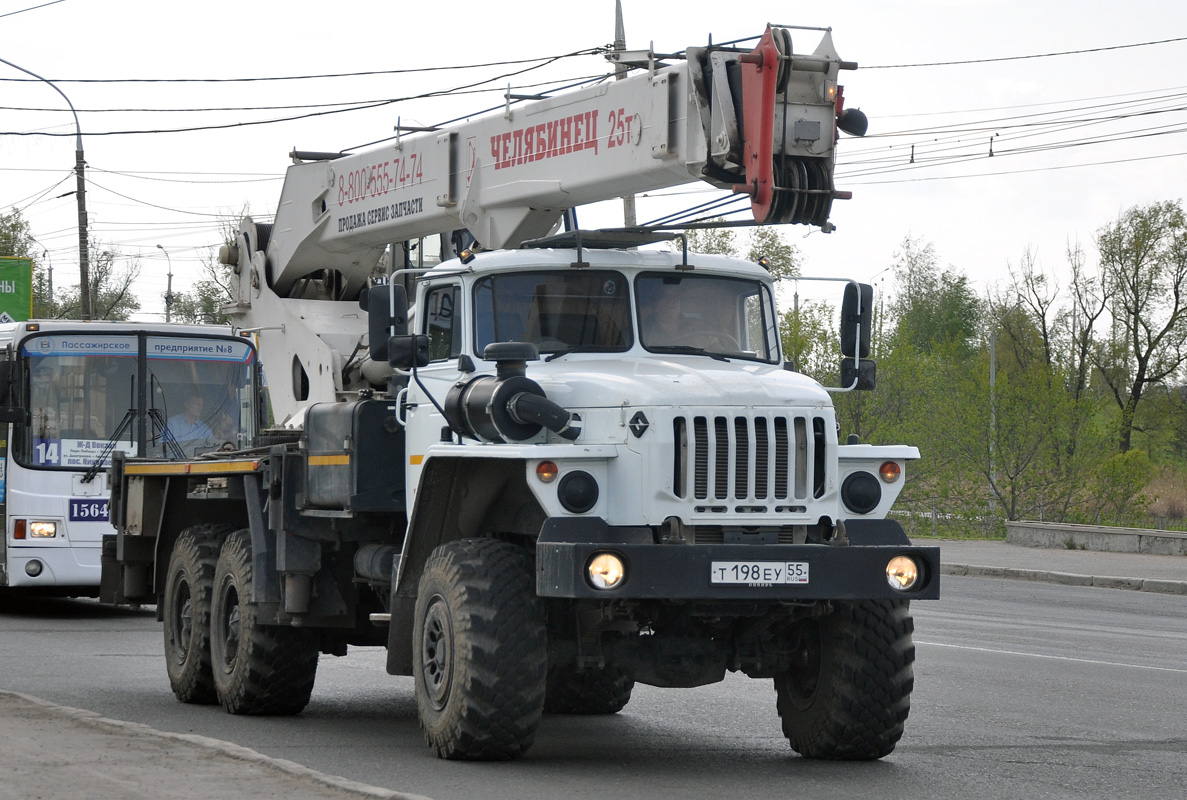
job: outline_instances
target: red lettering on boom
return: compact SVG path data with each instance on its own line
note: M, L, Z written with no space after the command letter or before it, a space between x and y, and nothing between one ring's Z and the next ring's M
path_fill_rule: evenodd
M590 149L597 155L599 151L598 126L598 111L593 110L491 136L491 154L496 170L507 168Z

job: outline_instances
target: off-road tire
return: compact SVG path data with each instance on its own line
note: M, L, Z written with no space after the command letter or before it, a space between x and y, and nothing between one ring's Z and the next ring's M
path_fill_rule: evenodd
M618 713L626 706L630 699L635 683L630 674L623 668L611 664L602 669L590 668L579 671L573 667L550 668L548 673L545 706L546 713L604 715Z
M542 606L535 594L535 574L530 556L522 548L497 540L471 539L448 542L436 548L428 559L419 583L413 637L413 673L420 723L428 744L441 759L506 760L522 756L531 746L543 712L547 663L547 644Z
M252 600L253 577L250 532L245 529L231 534L223 545L215 571L211 615L211 658L214 683L219 703L230 713L245 715L289 715L299 713L308 704L315 680L318 657L318 640L311 631L285 626L259 624L259 608Z
M912 642L913 622L907 601L867 600L851 603L837 603L834 612L825 617L801 621L796 636L799 646L792 668L776 676L777 706L784 732L793 750L808 758L842 760L873 760L889 755L902 735L909 712L913 678L914 647Z
M217 702L211 666L210 645L210 612L215 570L221 543L232 528L228 525L198 525L183 530L174 544L167 570L162 612L166 668L171 688L180 702L195 704L212 704Z

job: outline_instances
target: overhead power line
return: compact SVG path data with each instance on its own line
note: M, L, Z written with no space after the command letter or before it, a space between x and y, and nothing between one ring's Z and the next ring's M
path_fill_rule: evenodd
M888 65L862 65L861 70L882 69L893 69L965 65L1002 62L1068 56L1159 45L1187 41L1187 36L1168 39L1121 45L1107 46L1093 48L1037 54L952 61Z
M451 95L496 81L500 81L544 67L561 60L584 52L578 52L552 57L546 61L518 70L449 89L431 91L405 97L389 99L347 108L340 108L270 119L177 128L133 130L99 131L88 131L87 137L174 133L185 133L214 130L239 129L249 127L287 122L382 107L401 102ZM0 135L30 136L37 135L53 137L74 136L72 132L35 131L0 131Z
M462 70L545 62L550 63L561 58L600 54L608 51L607 47L593 47L561 55L463 65L453 65L402 69L290 76L219 78L131 78L111 79L89 78L52 78L53 83L87 83L91 84L122 83L138 84L143 83L236 83L307 80L335 78L345 78L409 74L443 71ZM27 78L7 77L0 80L12 82L37 82Z

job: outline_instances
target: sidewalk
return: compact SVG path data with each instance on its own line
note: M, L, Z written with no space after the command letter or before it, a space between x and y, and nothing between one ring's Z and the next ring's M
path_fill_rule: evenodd
M918 539L915 544L926 545L935 544L940 547L943 574L1006 578L1105 588L1135 590L1187 595L1187 557L1019 546L1000 541Z
M60 706L22 694L0 690L0 773L6 777L0 784L0 800L56 800L65 796L96 800L178 800L249 797L255 800L359 800L365 798L395 800L427 800L420 796L395 792L320 773L295 763L266 756L238 745L202 736L162 732L140 724L108 719L84 710Z
M255 800L357 800L361 798L420 800L426 799L323 774L289 761L271 758L250 749L207 737L158 731L143 725L104 718L92 712L59 706L25 695L0 690L0 773L7 777L0 785L0 800L30 800L38 798L85 797L100 800L187 800L198 797L251 797ZM943 574L1042 581L1071 585L1159 592L1187 596L1187 557L1023 547L1000 541L941 540L919 539L918 544L940 546Z

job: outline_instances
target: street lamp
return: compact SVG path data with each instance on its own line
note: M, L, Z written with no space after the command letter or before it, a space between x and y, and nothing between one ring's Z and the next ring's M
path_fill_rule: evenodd
M85 199L85 162L81 134L81 129L76 112L70 100L55 83L32 72L1 58L0 62L14 68L48 84L64 98L70 108L76 124L76 190L78 213L79 263L80 273L80 312L83 320L90 320L92 313L91 306L88 251L87 218Z
M165 319L166 323L171 322L171 306L174 298L171 288L173 274L171 264L171 258L167 250L160 244L155 246L162 251L166 256L168 263L168 272L167 291L165 295L165 300L166 310Z

